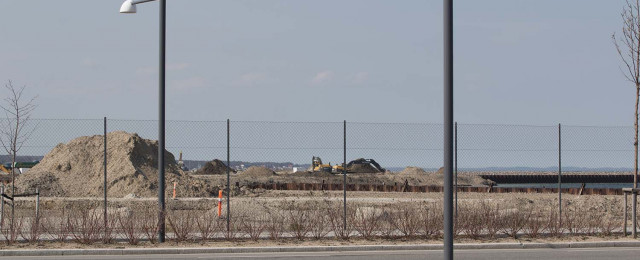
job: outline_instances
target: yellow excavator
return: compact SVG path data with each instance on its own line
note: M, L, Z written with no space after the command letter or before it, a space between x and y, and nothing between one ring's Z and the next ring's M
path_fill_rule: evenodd
M331 173L332 171L332 167L330 163L328 164L324 164L322 163L322 159L319 157L313 156L312 159L312 164L311 168L312 172L326 172Z
M337 164L332 166L331 163L325 164L323 164L322 159L319 157L313 156L312 161L312 166L311 168L312 172L317 172L338 173L342 173L345 166L341 164Z
M34 161L32 162L16 162L15 164L15 168L19 170L15 172L19 173L17 174L21 173L20 168L31 168L35 166L35 165L39 163L39 161ZM11 170L14 168L11 163L3 163L5 164L0 164L0 171L3 172L10 174L11 174Z
M10 174L11 172L12 171L4 167L4 165L0 164L0 171L5 173Z

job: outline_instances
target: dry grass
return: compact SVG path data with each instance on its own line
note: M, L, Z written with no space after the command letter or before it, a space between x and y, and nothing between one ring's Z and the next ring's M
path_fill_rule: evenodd
M243 203L233 204L229 232L226 227L227 219L218 217L213 204L206 201L170 201L166 217L168 237L173 241L183 243L218 241L253 243L266 240L279 241L299 241L331 239L346 240L354 238L372 241L383 239L396 240L441 239L443 223L442 203L433 200L381 202L355 198L349 201L346 214L347 222L345 227L342 199L315 192L308 194L313 196L326 195L321 199L308 200L304 197L280 199L273 203L264 203L260 200L248 200ZM565 200L561 224L553 201L535 201L518 198L512 200L502 199L469 199L459 202L456 225L456 239L493 240L507 237L519 239L548 239L557 237L608 236L622 233L622 217L615 204L597 205L589 204L591 198L575 198ZM109 209L109 222L105 230L101 204L71 203L63 207L46 207L40 220L33 219L33 211L27 209L16 216L16 228L12 234L5 221L0 227L1 236L8 245L20 242L35 244L52 240L61 243L73 242L86 245L125 242L132 245L157 243L158 215L155 201L126 205L117 205Z

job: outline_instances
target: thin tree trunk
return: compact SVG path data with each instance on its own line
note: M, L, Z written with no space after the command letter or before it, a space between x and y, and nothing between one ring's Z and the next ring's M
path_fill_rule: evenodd
M636 82L636 100L635 111L634 126L635 130L634 143L634 181L633 188L636 189L638 188L638 131L638 121L639 117L638 112L640 100L640 84ZM632 234L634 238L637 238L637 193L634 189L632 200Z
M16 125L13 143L11 148L12 150L12 163L11 167L12 187L11 196L13 200L11 204L11 224L10 222L11 235L15 234L14 229L15 207L15 178L16 164L17 144L17 140L19 132L20 120L19 116L17 116L16 121ZM16 108L16 115L19 115L19 110L20 109Z

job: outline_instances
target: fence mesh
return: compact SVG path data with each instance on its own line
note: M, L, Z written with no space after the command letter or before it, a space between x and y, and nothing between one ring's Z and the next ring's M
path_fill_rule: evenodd
M441 230L442 216L441 196L443 177L437 170L442 166L443 125L439 124L413 123L311 122L264 122L232 121L166 121L166 149L177 157L182 152L184 164L183 177L200 180L196 182L181 182L176 200L168 200L167 223L170 237L177 240L202 239L232 239L240 237L255 239L347 237L413 237L436 238ZM494 237L498 233L516 236L523 233L534 237L537 221L544 221L543 233L565 232L577 234L619 232L622 204L621 196L585 199L567 196L572 202L560 218L565 218L574 226L557 227L549 224L560 217L553 215L555 194L536 196L534 206L523 206L518 197L496 197L507 202L498 206L484 200L487 187L478 174L527 174L552 175L557 173L559 159L566 174L629 174L633 165L633 127L492 125L484 124L456 124L456 166L460 174L459 183L468 193L460 197L458 235ZM65 239L85 243L103 240L108 237L133 241L137 238L153 241L156 207L154 199L130 197L131 201L109 199L109 223L104 227L100 192L89 198L57 201L40 208L42 219L35 218L33 198L24 198L16 201L23 232L22 236L7 229L7 209L1 215L0 230L6 241L15 238L32 239L25 231L40 225L49 240ZM102 135L103 119L77 120L33 119L24 127L33 131L19 152L18 162L40 160L56 146L81 136ZM134 133L145 139L156 140L158 135L158 121L108 119L107 130ZM199 175L197 171L215 158L226 163L228 150L231 162L230 201L224 200L220 218L217 213L217 191L226 189L226 174ZM514 212L528 212L527 227L490 226L492 221L480 223L473 217L492 216L505 223L518 223ZM181 189L209 189L197 200L182 196ZM343 198L343 168L347 171L346 179L347 199ZM574 219L582 216L598 220L598 226L591 221ZM226 218L226 203L231 203L231 218ZM0 118L0 126L5 127L13 121ZM322 164L314 165L314 157L321 158ZM2 163L10 161L8 155L2 155ZM95 230L76 229L93 225ZM594 201L606 206L591 207ZM41 194L45 201L50 195L45 192ZM630 183L626 184L606 187L628 187Z

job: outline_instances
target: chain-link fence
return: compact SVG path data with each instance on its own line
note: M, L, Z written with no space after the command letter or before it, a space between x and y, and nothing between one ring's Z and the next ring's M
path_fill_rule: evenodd
M170 237L177 240L250 238L257 239L347 237L411 237L438 238L441 229L443 126L439 124L413 123L208 121L166 121L166 150L174 156L167 169L167 223ZM560 172L579 179L563 185L563 192L581 194L609 193L587 189L630 187L628 180L633 166L633 127L545 126L471 124L455 124L455 162L457 191L462 192L456 228L457 234L471 237L547 233L610 233L618 230L623 206L620 197L605 197L587 200L567 197L572 203L565 213L556 213L554 205L557 177ZM37 187L46 203L37 210L47 212L34 217L35 205L31 198L18 198L14 201L4 200L17 206L23 233L7 229L7 224L0 220L2 233L7 241L20 237L30 241L36 233L48 234L46 239L59 241L69 239L82 243L100 240L124 239L132 243L143 238L153 242L157 229L157 161L158 122L153 120L107 120L107 186L108 206L102 203L104 165L103 120L69 120L33 119L23 127L30 135L19 152L18 162L40 161L37 166L18 177L17 185L19 193L28 193ZM535 207L524 204L513 196L490 195L506 203L499 205L488 200L490 192L515 192L552 193L537 197ZM598 176L621 180L589 183ZM569 220L559 227L549 224L561 218ZM608 204L592 211L589 203ZM599 223L579 219L575 216L599 219ZM103 222L103 206L108 212L107 224ZM0 156L3 163L10 162L9 156ZM498 224L480 216L493 216ZM7 119L0 119L1 124L12 123ZM1 215L5 220L8 214L5 208ZM222 191L221 203L217 200Z

